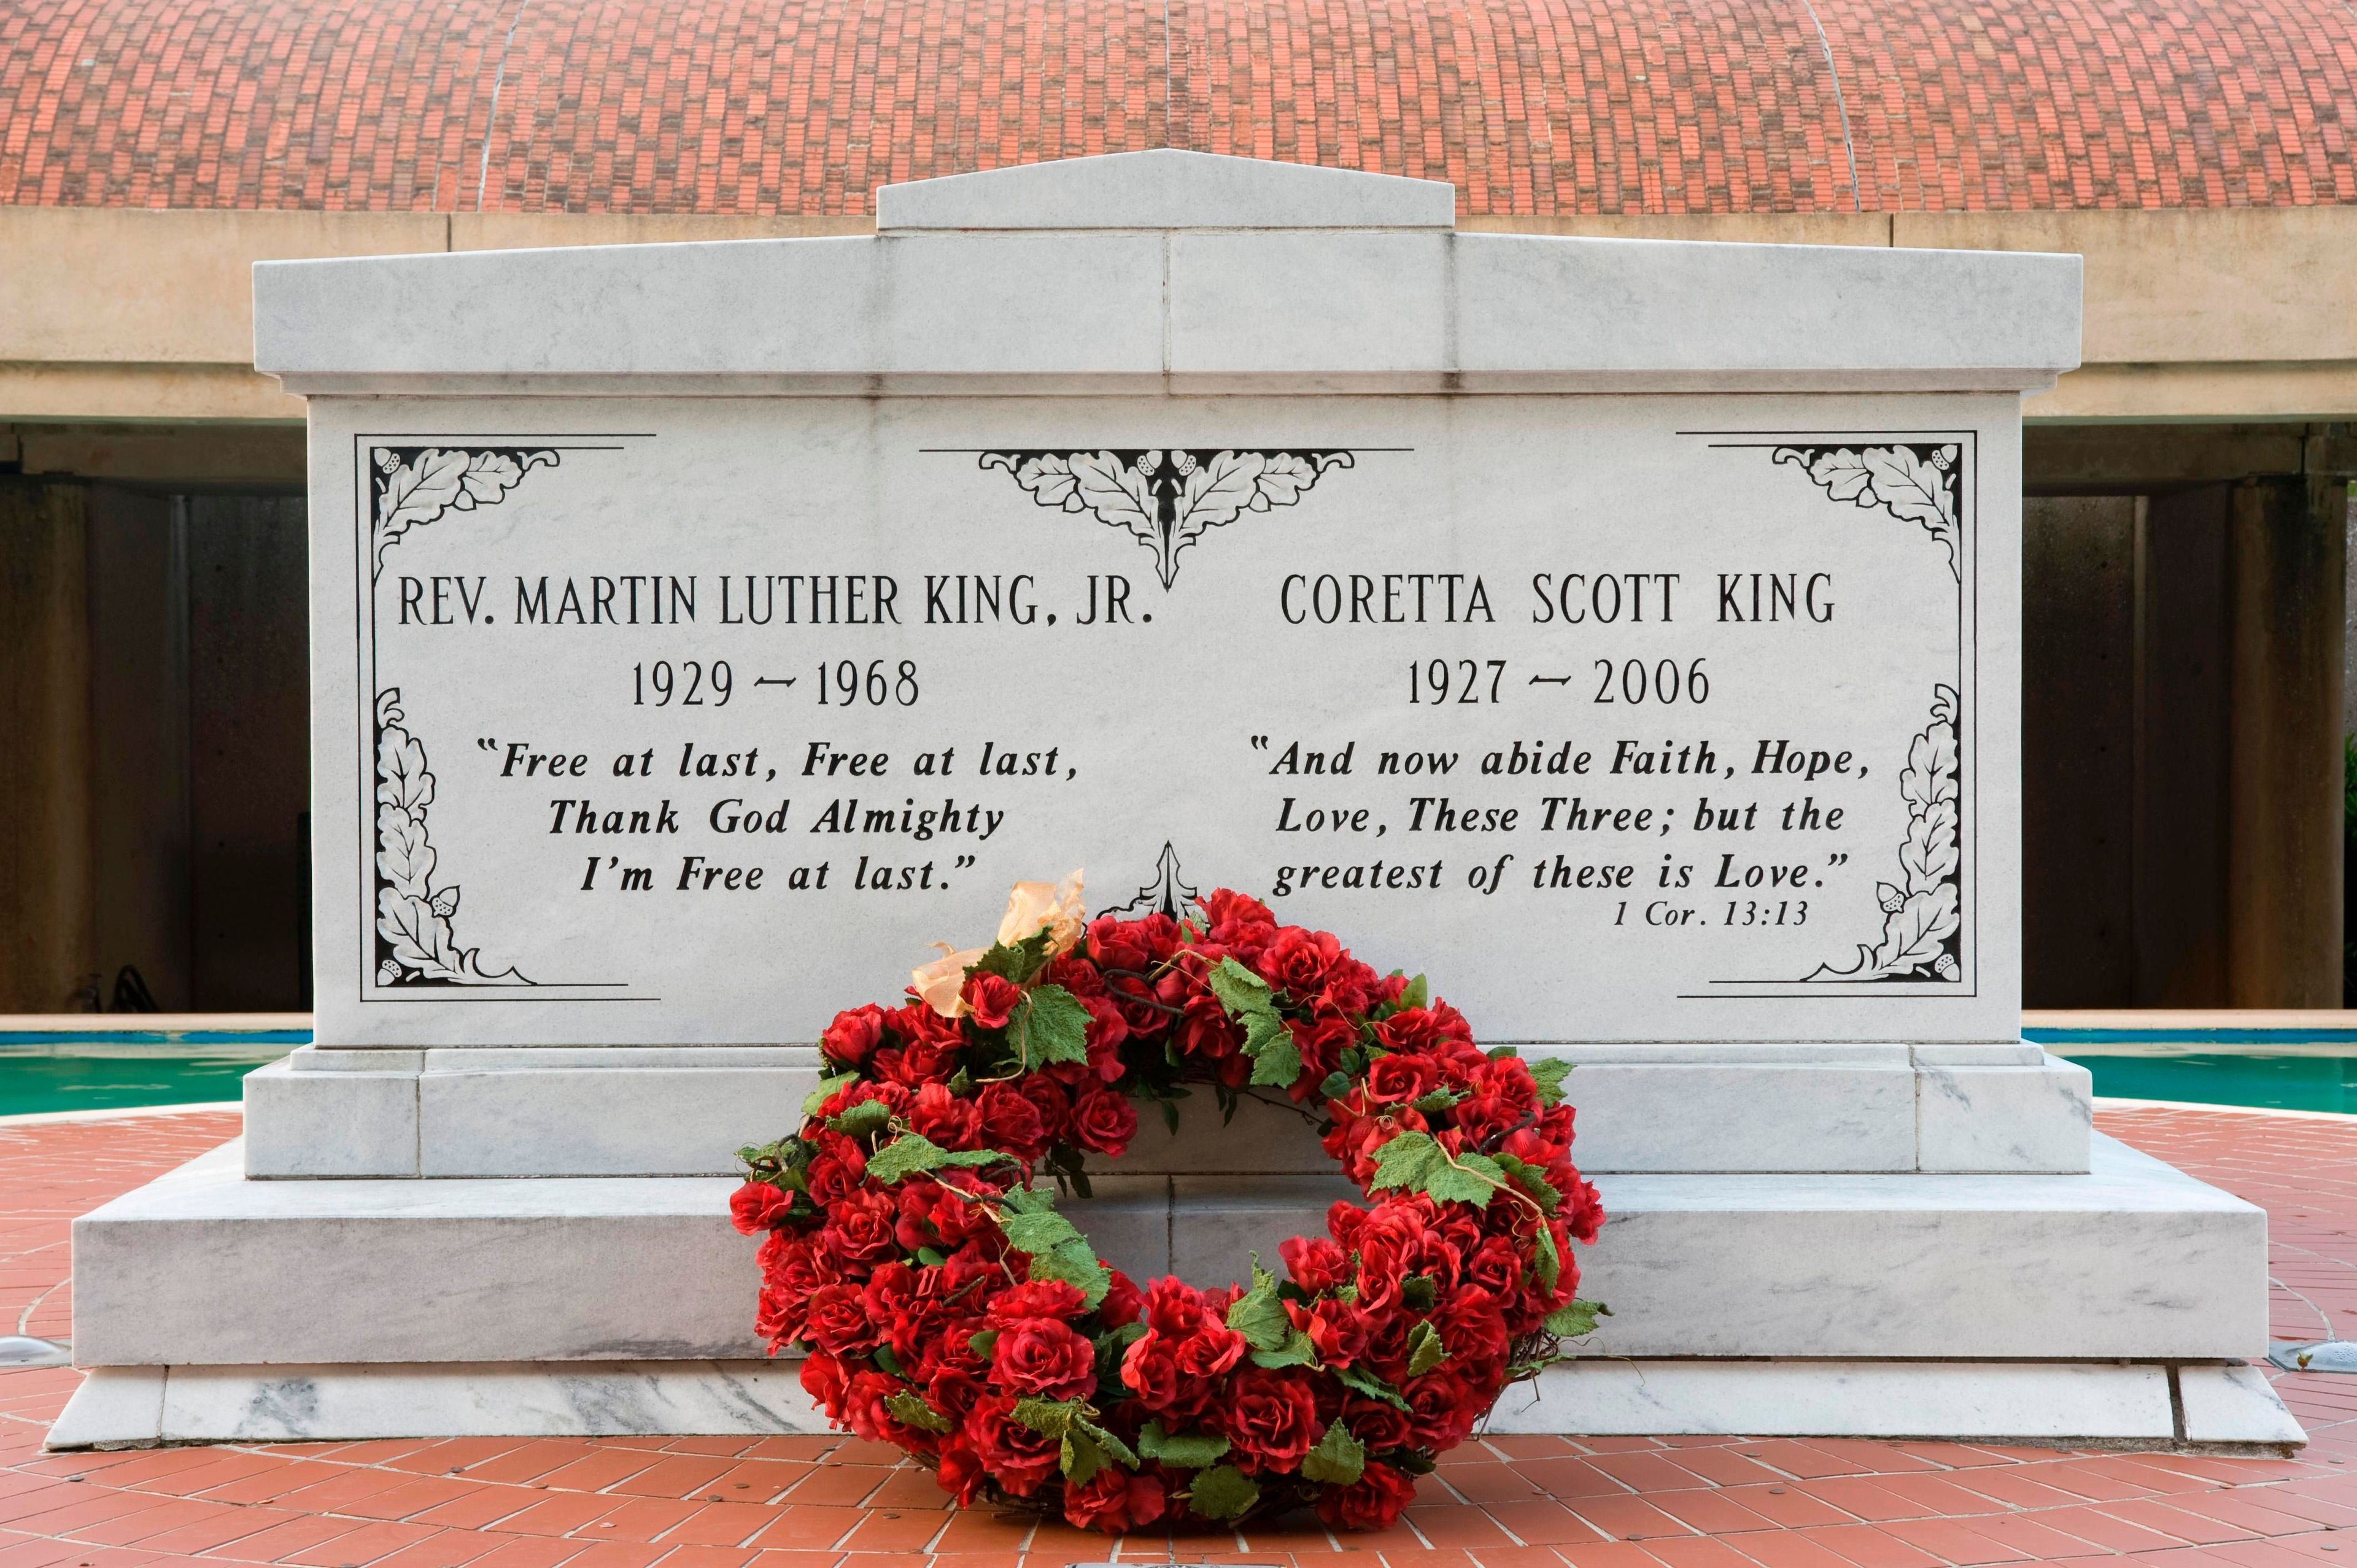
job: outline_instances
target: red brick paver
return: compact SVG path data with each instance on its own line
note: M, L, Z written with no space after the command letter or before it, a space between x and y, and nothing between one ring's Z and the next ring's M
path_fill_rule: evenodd
M80 1374L58 1369L0 1373L0 1568L233 1568L242 1563L328 1568L1052 1568L1082 1560L1264 1563L1283 1568L1943 1568L2048 1562L2120 1568L2357 1568L2357 1379L2287 1375L2276 1382L2313 1440L2296 1460L2061 1452L1973 1444L1825 1440L1491 1438L1449 1455L1400 1525L1379 1536L1334 1535L1298 1517L1246 1530L1106 1541L1023 1518L955 1510L889 1449L843 1438L467 1439L257 1445L45 1456L38 1444ZM2357 1122L2162 1108L2104 1112L2104 1129L2266 1207L2271 1211L2275 1334L2289 1339L2357 1334ZM32 1331L64 1334L67 1219L234 1132L233 1113L0 1129L0 1314Z

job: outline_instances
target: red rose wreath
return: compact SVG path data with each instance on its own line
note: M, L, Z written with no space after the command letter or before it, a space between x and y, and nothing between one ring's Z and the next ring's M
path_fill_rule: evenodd
M959 1501L1017 1499L1108 1533L1193 1517L1232 1521L1309 1503L1337 1528L1388 1526L1439 1454L1463 1441L1508 1385L1557 1359L1557 1337L1588 1332L1600 1307L1577 1300L1570 1240L1592 1241L1602 1217L1597 1194L1569 1163L1573 1112L1559 1091L1565 1064L1477 1047L1465 1018L1401 975L1379 976L1328 933L1279 925L1260 901L1222 890L1200 901L1200 918L1082 918L1076 878L1017 886L996 944L920 969L907 1004L840 1013L821 1041L830 1074L808 1101L801 1133L743 1154L750 1176L732 1202L739 1230L763 1232L759 1329L775 1350L806 1346L802 1382L837 1424L919 1456ZM1283 1281L1254 1263L1251 1287L1200 1290L1169 1277L1141 1287L1101 1261L1038 1174L1086 1194L1082 1155L1119 1155L1137 1131L1136 1098L1156 1101L1171 1127L1189 1083L1211 1083L1222 1103L1277 1090L1323 1124L1323 1144L1371 1204L1334 1203L1324 1235L1285 1241Z

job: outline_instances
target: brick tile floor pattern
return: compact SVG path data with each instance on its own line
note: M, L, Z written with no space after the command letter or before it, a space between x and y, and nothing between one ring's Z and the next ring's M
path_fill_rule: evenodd
M38 1443L79 1377L66 1369L0 1372L0 1568L137 1568L144 1564L285 1564L313 1568L1051 1568L1081 1561L1249 1563L1303 1567L1485 1568L1958 1568L2029 1562L2181 1568L2357 1568L2357 1379L2310 1373L2276 1381L2313 1439L2296 1460L2083 1452L1955 1444L1770 1439L1495 1437L1448 1456L1400 1525L1381 1535L1333 1535L1297 1517L1245 1531L1102 1538L1021 1518L950 1509L929 1477L880 1445L834 1438L470 1439L224 1446L46 1456ZM2269 1209L2276 1337L2357 1336L2357 1122L2173 1109L2105 1111L2103 1128ZM0 1129L0 1325L55 1337L67 1332L67 1220L235 1132L233 1112Z

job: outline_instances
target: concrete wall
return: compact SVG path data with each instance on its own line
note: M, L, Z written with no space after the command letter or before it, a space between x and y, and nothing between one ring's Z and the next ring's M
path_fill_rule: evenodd
M2086 366L2028 405L2032 419L2324 419L2357 416L2357 207L2112 212L1901 213L1466 220L1467 229L1761 242L2080 252L2087 258ZM300 420L301 404L251 371L250 265L258 259L868 231L863 219L637 217L624 215L257 212L0 207L0 421Z

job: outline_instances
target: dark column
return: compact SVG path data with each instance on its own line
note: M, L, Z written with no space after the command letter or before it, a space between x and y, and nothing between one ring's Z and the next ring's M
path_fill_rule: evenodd
M2136 925L2136 972L2131 1004L2143 1007L2202 1008L2228 1005L2226 923L2231 589L2227 521L2232 488L2220 484L2157 493L2147 502L2140 564Z
M298 498L188 497L191 865L193 1004L202 1010L281 1010L300 1006L305 952L304 910L307 867L301 826L308 806L307 573L304 502Z
M2033 1007L2113 1007L2126 1004L2135 986L2134 882L2136 757L2136 547L2142 500L2134 497L2030 498L2024 502L2023 710L2024 998Z
M2341 1002L2343 598L2346 542L2346 481L2319 475L2247 481L2233 491L2230 529L2233 593L2229 814L2228 982L2230 1005L2256 1007L2338 1007Z
M91 812L91 726L83 491L81 487L0 478L0 1012L80 1011L79 993L95 972Z
M87 520L90 630L95 955L111 1010L115 980L126 965L135 969L161 1011L184 1011L190 1006L188 718L187 564L181 504L172 498L95 484L89 489Z

